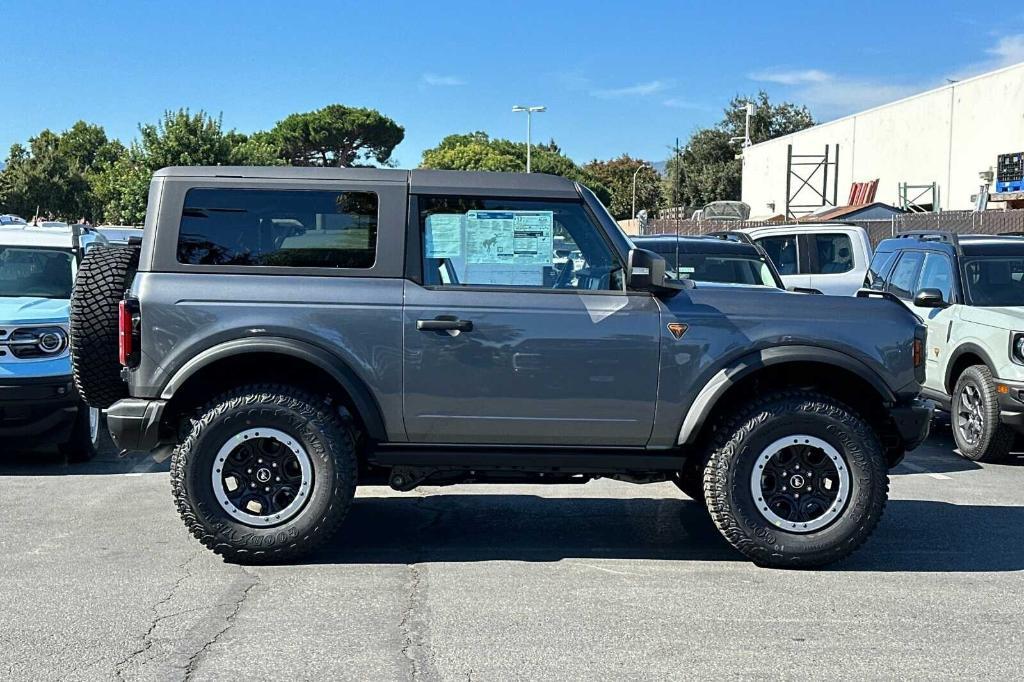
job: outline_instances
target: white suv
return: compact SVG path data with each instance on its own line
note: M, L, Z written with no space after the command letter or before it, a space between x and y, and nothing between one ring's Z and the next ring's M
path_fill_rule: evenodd
M926 379L922 393L950 412L953 434L962 455L974 461L998 461L1007 457L1018 432L1024 431L1024 238L1017 236L959 236L944 232L915 232L880 242L865 279L864 288L892 293L928 323L926 345Z
M870 241L865 230L859 226L836 223L810 223L800 224L776 225L743 229L754 241L766 251L778 270L787 288L812 289L831 295L852 295L861 287L872 253Z

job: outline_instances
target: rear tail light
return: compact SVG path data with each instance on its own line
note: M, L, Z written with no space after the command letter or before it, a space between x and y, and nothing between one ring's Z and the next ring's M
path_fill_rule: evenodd
M916 368L921 367L923 360L923 342L920 338L915 338L913 344L913 366Z
M119 302L118 321L119 361L123 367L135 367L138 363L138 345L139 313L138 302L133 299L125 299Z

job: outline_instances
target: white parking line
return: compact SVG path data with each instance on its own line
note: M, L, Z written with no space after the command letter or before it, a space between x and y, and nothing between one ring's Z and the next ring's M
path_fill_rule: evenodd
M921 473L929 476L937 480L952 480L951 477L938 473L930 472L924 468L912 463L904 462L903 465L907 468L917 473Z

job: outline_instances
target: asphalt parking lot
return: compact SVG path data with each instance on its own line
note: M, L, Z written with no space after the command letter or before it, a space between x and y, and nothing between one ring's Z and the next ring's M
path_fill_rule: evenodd
M956 456L947 427L937 426L933 437L894 472L887 513L875 535L852 558L827 570L810 572L759 569L741 559L718 535L701 507L668 484L640 486L602 480L582 486L465 486L398 493L379 487L362 488L346 526L330 547L300 565L253 568L228 565L187 536L170 500L167 465L145 457L118 459L111 445L90 465L68 466L52 455L0 453L0 610L0 679L401 679L762 678L787 677L1020 679L1024 671L1024 456L1006 465L976 465Z

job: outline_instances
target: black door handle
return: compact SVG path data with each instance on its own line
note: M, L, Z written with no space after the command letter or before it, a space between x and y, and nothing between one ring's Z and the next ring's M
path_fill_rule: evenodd
M416 324L417 330L424 331L450 331L469 332L473 329L473 325L472 321L441 317L440 318L429 320L418 320Z

